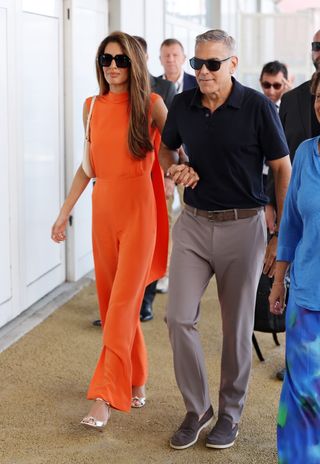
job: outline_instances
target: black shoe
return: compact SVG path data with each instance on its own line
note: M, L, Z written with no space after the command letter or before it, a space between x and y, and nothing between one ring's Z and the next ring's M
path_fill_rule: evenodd
M101 327L101 320L96 320L92 322L93 327L94 326Z
M149 304L147 304L143 303L141 307L140 314L140 321L142 322L146 322L153 319L153 315L152 306Z
M285 380L284 379L285 374L286 370L284 367L283 369L282 369L276 373L276 378L281 381Z
M209 425L214 415L212 405L209 408L200 420L199 419L197 414L193 412L188 412L186 415L184 420L177 431L173 435L170 442L170 446L175 449L185 449L191 446L197 442L200 433L205 427Z
M223 449L231 447L234 443L238 435L238 424L234 424L226 417L222 415L219 417L217 422L207 437L206 443L206 447L219 449Z

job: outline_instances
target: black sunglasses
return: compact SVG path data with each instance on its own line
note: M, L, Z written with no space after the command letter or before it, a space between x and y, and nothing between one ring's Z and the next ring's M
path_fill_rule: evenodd
M281 88L283 84L281 83L271 83L267 81L263 81L262 83L261 81L261 86L265 89L270 89L272 87L276 90L280 90L280 88Z
M127 55L123 54L118 54L114 56L110 54L102 54L98 56L98 62L101 67L107 67L111 66L112 61L114 60L117 67L120 68L128 68L131 62L129 57Z
M312 42L312 51L318 51L316 52L320 51L320 42Z
M231 56L222 60L211 59L205 60L195 57L194 57L189 60L190 64L191 67L195 70L199 70L201 69L203 65L205 65L209 71L218 71L220 68L222 63L230 59L231 57Z

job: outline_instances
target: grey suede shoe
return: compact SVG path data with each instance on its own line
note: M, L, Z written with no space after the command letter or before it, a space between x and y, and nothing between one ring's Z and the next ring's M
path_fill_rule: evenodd
M170 442L170 446L175 449L185 449L191 446L197 442L200 433L204 428L210 424L214 415L212 405L209 408L200 420L199 419L197 414L192 412L187 413L184 420L178 429L172 437Z
M222 449L232 447L238 435L238 424L234 424L225 416L220 416L217 422L207 437L206 446L210 448Z

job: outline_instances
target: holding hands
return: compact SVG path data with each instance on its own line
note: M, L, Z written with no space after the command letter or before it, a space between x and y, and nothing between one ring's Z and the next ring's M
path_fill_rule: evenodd
M182 185L186 187L190 187L193 189L195 188L199 180L199 176L194 170L194 169L187 164L172 164L167 171L167 176L171 178L175 183L175 184Z

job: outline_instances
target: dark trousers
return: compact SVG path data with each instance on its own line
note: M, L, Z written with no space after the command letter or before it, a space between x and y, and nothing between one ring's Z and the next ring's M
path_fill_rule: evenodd
M156 294L156 289L157 281L154 281L146 287L144 296L142 304L142 306L148 305L152 305L153 302Z

